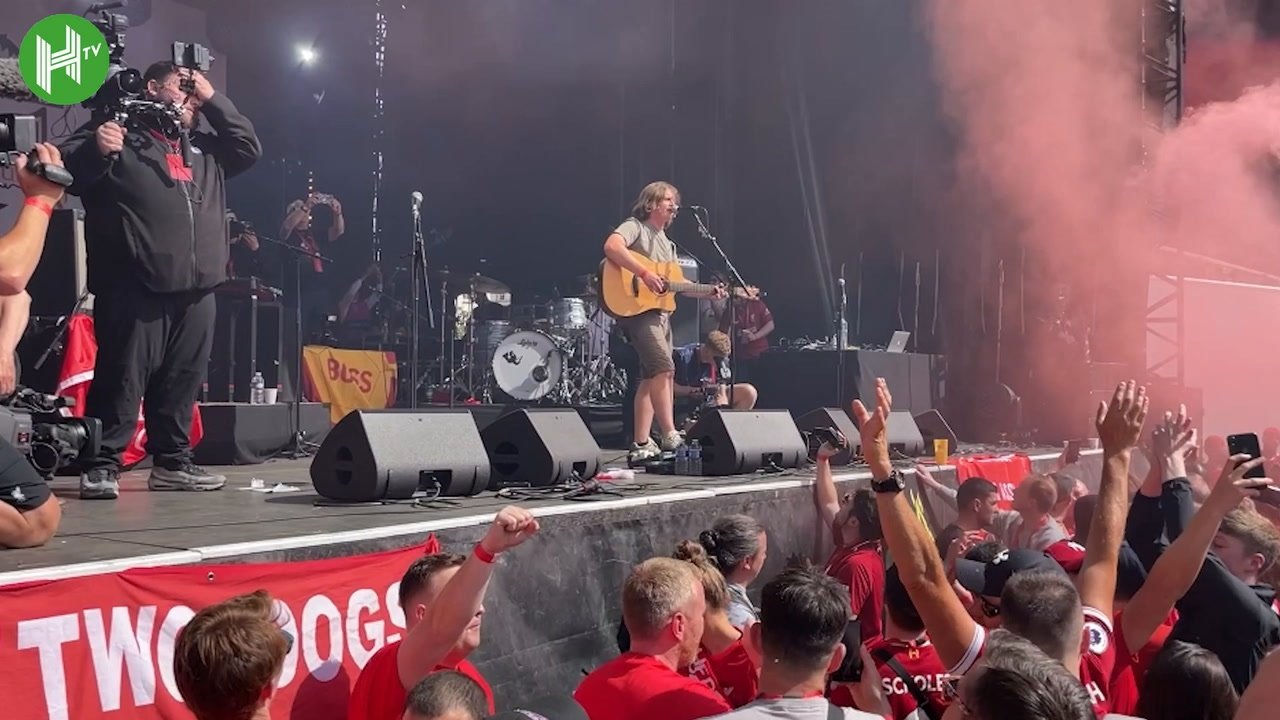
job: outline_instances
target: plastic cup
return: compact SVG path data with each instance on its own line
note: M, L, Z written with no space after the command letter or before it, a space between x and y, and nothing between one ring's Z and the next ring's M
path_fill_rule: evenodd
M946 465L949 455L949 441L945 438L933 440L935 464L940 465Z
M264 404L274 404L277 402L279 389L277 388L264 388Z

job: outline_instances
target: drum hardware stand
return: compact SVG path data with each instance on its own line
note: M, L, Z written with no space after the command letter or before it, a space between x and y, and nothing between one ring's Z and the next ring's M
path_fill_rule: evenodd
M413 241L413 254L411 279L411 347L410 376L415 383L410 400L410 409L418 409L418 388L421 382L419 371L420 335L419 327L420 317L420 295L425 298L427 305L427 316L431 330L435 330L435 319L432 304L430 282L426 258L425 244L421 226L420 209L422 198L421 193L415 191L412 195Z
M730 320L729 324L730 354L729 360L731 372L728 399L731 408L734 403L734 388L738 374L737 331L736 302L735 291L740 289L745 293L747 285L736 268L700 216L698 210L710 217L706 208L692 207L691 213L697 223L700 235L708 240L721 259L728 273L729 285L727 289L727 301Z
M291 435L291 444L281 456L290 459L300 459L310 456L310 446L315 445L306 440L301 421L302 389L303 339L301 267L304 260L318 261L329 265L334 261L322 255L274 238L258 235L258 239L282 247L294 254L295 282L294 290L295 320L296 333L295 342L293 403Z

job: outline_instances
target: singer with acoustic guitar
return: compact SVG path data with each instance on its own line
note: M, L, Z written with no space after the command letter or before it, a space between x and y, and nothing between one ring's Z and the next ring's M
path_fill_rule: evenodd
M676 248L665 232L678 214L680 193L668 182L654 182L643 188L629 217L604 242L604 260L601 271L601 297L606 311L617 318L640 360L640 378L634 402L634 441L627 456L630 463L644 462L678 447L684 442L674 423L674 368L670 315L675 307L675 293L720 297L724 295L723 287L685 283L678 264ZM651 435L655 418L659 427L659 442L655 443Z

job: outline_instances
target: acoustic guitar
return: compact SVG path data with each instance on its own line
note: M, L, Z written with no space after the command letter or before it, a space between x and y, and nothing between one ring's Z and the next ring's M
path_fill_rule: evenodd
M666 281L666 292L659 294L650 290L640 277L606 258L601 264L599 279L599 296L603 309L614 318L620 319L633 317L652 310L674 312L676 305L676 296L682 294L710 294L717 289L718 285L688 282L678 262L655 262L634 251L630 251L634 259L646 269L655 273ZM759 294L757 289L751 288L745 291L737 288L735 295L743 297L753 297Z

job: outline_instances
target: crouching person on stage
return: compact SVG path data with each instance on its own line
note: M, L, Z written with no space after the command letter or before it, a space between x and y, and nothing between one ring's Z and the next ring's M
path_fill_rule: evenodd
M478 670L465 659L479 646L481 621L484 612L483 601L496 556L521 544L539 530L539 523L528 511L512 506L500 510L484 537L467 556L448 553L428 555L416 561L401 579L399 598L406 622L406 634L404 640L386 645L373 655L363 669L352 691L348 711L348 720L399 720L405 712L409 693L423 678L437 671L456 670L478 682L488 700L489 712L493 711L493 693Z
M149 67L144 76L148 99L180 108L181 125L136 112L124 126L98 118L84 125L60 146L75 181L69 192L81 197L85 211L89 290L95 294L96 365L86 404L86 416L101 419L103 430L100 455L87 463L80 481L80 497L87 499L116 499L122 451L134 434L141 400L145 417L148 451L156 460L148 485L151 490L217 490L225 484L225 478L193 465L188 434L194 401L204 381L212 346L216 308L212 290L226 280L227 255L226 180L250 168L261 155L261 147L252 125L224 94L216 92L204 75L162 61ZM214 132L193 131L201 115ZM189 131L190 150L184 154L184 137Z
M729 362L732 346L729 336L723 332L713 329L701 344L683 346L673 351L673 360L675 367L675 395L683 401L697 403L705 409L714 408L753 409L759 394L753 385L745 383L734 383Z
M0 401L15 393L19 379L15 348L28 326L30 301L26 286L41 257L50 218L54 208L63 196L63 188L29 171L26 156L19 156L16 161L18 183L25 197L24 205L13 228L0 236ZM0 441L0 548L36 547L45 544L57 530L61 515L59 503L25 456L4 439ZM39 143L35 149L40 162L49 167L62 166L61 157L57 147Z

